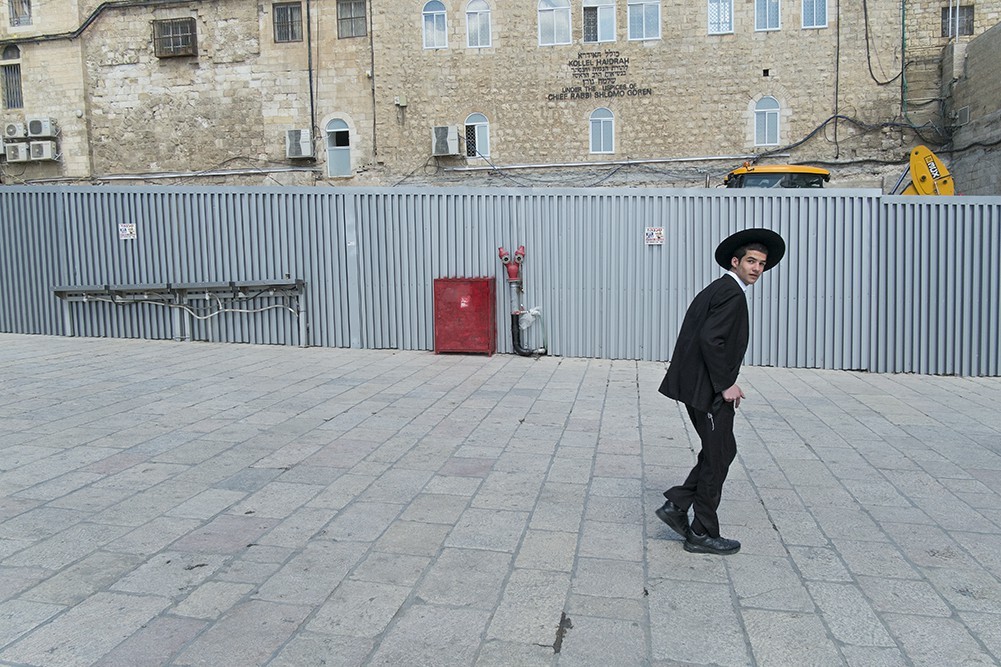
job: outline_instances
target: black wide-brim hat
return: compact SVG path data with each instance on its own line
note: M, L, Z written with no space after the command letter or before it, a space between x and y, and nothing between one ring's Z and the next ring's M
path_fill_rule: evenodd
M784 256L786 249L786 243L779 234L771 230L763 228L750 228L738 232L728 237L719 244L715 252L715 259L720 266L728 270L732 268L730 260L739 248L754 243L760 243L768 249L768 255L764 270L766 271L776 266Z

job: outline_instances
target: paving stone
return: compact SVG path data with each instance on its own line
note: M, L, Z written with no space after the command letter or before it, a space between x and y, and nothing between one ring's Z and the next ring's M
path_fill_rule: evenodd
M325 602L319 607L306 627L309 631L324 634L344 635L354 637L373 638L383 633L390 622L397 614L411 592L410 587L370 582L349 580L341 583Z
M523 667L551 667L558 656L554 652L551 647L544 647L515 642L510 642L493 639L482 642L479 654L474 664L478 667L509 667L514 664Z
M159 616L141 628L96 663L96 667L156 667L170 663L171 658L182 648L207 627L208 623L200 620L167 616Z
M783 611L772 611L752 609L743 612L744 623L756 663L764 667L774 666L785 667L791 665L841 666L845 663L833 642L828 637L826 631L819 619L811 614Z
M364 664L366 657L372 650L374 643L371 639L318 634L304 631L296 634L267 665L271 667L353 667Z
M793 569L789 559L743 554L738 558L731 559L726 563L739 604L743 608L750 608L810 612L814 611L814 605Z
M397 665L472 664L479 649L482 635L489 619L489 612L473 609L452 609L427 605L415 605L408 608L389 631L370 661L371 665Z
M0 647L9 645L44 622L65 610L65 606L57 604L49 604L23 599L11 599L0 603Z
M515 569L506 583L501 600L495 611L486 635L487 639L496 639L536 643L542 645L552 645L555 641L570 587L570 574L547 571Z
M879 612L895 612L905 614L918 614L939 617L951 616L952 611L932 585L925 581L859 576L858 580L862 591L871 601L874 608Z
M594 521L585 521L582 526L579 551L580 557L605 558L638 562L643 560L643 533L641 525L628 523L613 523Z
M515 565L519 568L554 570L568 572L572 571L578 542L578 533L528 530L517 553Z
M250 600L239 605L202 633L175 658L172 665L219 665L223 664L244 665L262 664L284 645L312 610L309 606L283 604L260 600Z
M470 508L463 513L445 541L446 546L462 548L477 548L514 553L520 543L529 515L524 512Z
M885 618L891 632L899 641L907 656L916 667L930 667L934 665L993 665L997 662L981 648L964 626L952 619L896 614L887 614Z
M736 611L729 585L667 580L650 584L648 600L650 612L650 631L653 655L660 660L686 664L710 664L732 666L744 666L752 664L744 628ZM712 647L707 651L705 637L712 637Z
M73 605L108 587L144 561L144 557L137 555L97 551L54 574L21 595L25 599L64 605Z
M254 589L253 585L247 584L207 581L196 588L185 598L174 607L173 612L180 616L205 619L215 619L227 611Z
M127 595L118 593L100 592L45 624L40 626L0 652L0 660L57 667L93 664L162 611L169 605L169 601L163 597Z
M895 645L868 601L854 585L841 583L812 582L806 584L811 596L820 610L822 618L836 640L852 646L883 647L895 647Z
M459 607L471 607L490 610L495 608L511 571L511 555L506 553L473 549L446 548L431 566L415 591L415 595L422 600L431 604Z
M313 541L284 565L260 587L256 595L262 599L293 604L318 604L324 601L348 574L362 559L368 548L365 543L345 542Z

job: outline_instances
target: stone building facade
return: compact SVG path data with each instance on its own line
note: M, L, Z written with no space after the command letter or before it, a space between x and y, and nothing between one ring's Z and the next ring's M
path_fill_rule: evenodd
M4 143L29 144L36 139L55 149L54 156L2 163L2 182L121 182L333 185L456 184L701 186L718 184L726 170L752 159L815 164L833 170L832 185L886 187L900 175L910 146L925 142L949 160L954 126L941 67L947 46L967 43L1001 21L1001 0L971 0L957 9L951 0L866 0L856 5L828 0L467 0L304 0L297 2L229 0L0 0L0 121L16 135L33 119L52 119L55 136L8 136Z

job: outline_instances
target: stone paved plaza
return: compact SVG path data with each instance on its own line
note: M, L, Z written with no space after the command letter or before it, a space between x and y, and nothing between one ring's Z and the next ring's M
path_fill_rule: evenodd
M587 359L441 355L429 353L0 335L0 665L234 665L561 665L873 665L1001 665L1001 380L746 367L741 382L747 396L735 424L739 448L720 506L724 535L742 540L743 551L731 557L692 555L654 514L664 488L681 481L699 449L683 409L656 392L665 364Z

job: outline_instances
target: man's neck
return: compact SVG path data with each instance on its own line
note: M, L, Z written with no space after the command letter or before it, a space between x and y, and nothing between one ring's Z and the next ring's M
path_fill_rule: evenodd
M734 271L730 270L726 272L735 280L742 290L746 292L750 285L745 283Z

